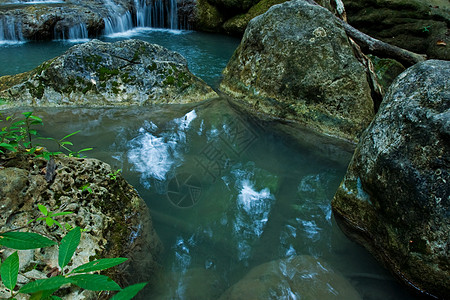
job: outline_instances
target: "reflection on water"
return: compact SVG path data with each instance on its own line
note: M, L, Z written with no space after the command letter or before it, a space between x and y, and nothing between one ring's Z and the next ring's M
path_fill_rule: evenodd
M275 124L258 121L247 115L235 112L225 99L215 99L200 105L155 106L150 108L49 110L36 112L47 123L41 135L60 137L76 130L83 130L71 139L79 148L94 147L89 156L101 159L111 164L114 169L123 169L122 175L134 185L151 209L155 228L164 245L165 251L161 262L164 270L153 290L147 292L142 299L218 299L222 294L224 299L232 298L241 293L269 298L302 299L321 299L412 299L409 295L384 272L364 250L344 237L336 225L331 213L330 202L345 172L351 154L337 147L333 148L324 145L327 140L303 133L295 140L274 129ZM338 159L324 159L323 150L330 157Z

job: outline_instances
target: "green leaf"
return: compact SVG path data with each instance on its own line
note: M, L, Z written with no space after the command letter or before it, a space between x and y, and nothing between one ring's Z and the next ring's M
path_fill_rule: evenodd
M32 114L34 112L25 112L21 113L26 117L24 118L29 118Z
M17 151L13 145L6 143L0 143L0 147L2 147L12 152L16 152Z
M55 213L51 215L52 217L66 215L75 213L73 212L58 212L60 213Z
M8 232L0 234L0 245L10 248L20 250L24 250L40 248L47 247L57 244L56 242L49 239L45 237L35 233L21 232Z
M80 242L81 234L81 232L80 227L75 227L74 229L68 232L66 236L62 239L59 249L58 263L61 269L65 267L68 264L76 250Z
M48 227L49 225L49 227L53 226L54 220L52 218L48 217L45 219L45 221Z
M65 284L72 283L72 279L61 276L55 276L57 277L53 277L46 279L42 279L31 282L25 285L19 290L21 293L25 293L30 294L35 293L41 291L51 290L58 289L63 285Z
M71 272L76 273L83 273L95 271L98 271L110 268L122 263L126 261L128 259L126 258L104 258L106 259L101 259L90 262L82 265L76 268Z
M48 211L46 207L44 205L38 204L38 209L42 212L44 216L47 216L48 215Z
M138 292L142 290L147 284L147 282L143 282L145 283L140 283L129 286L125 288L111 298L111 300L127 300L131 299L135 296L136 296Z
M82 131L80 130L77 131L72 133L71 133L60 139L60 141L62 141Z
M84 289L96 291L110 291L121 290L120 286L110 278L106 276L102 275L94 274L83 274L81 275L76 275L69 277L74 284Z
M16 285L19 268L19 258L16 250L16 252L15 252L8 257L7 257L1 266L1 276L3 283L6 287L12 291Z

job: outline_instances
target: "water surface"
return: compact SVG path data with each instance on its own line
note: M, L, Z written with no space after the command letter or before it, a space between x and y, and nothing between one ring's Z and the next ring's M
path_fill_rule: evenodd
M331 147L335 141L329 140L330 145L323 145L326 140L298 128L299 138L294 139L280 131L280 124L260 121L233 108L226 99L216 99L197 105L156 106L144 109L84 109L35 111L45 120L45 128L39 132L45 136L61 137L70 132L83 130L71 139L78 148L95 147L88 155L108 162L116 169L123 169L122 174L138 191L150 208L155 228L163 243L165 251L162 258L163 272L155 289L143 296L159 299L197 299L199 293L214 300L230 286L243 278L251 268L276 259L307 255L323 260L335 271L343 274L364 300L411 299L410 295L385 272L364 249L348 240L340 231L332 216L330 202L345 173L351 153L339 147ZM324 152L333 159L324 158Z
M233 37L190 31L144 28L137 28L123 33L119 33L101 37L98 39L110 42L131 38L134 38L161 45L173 51L178 52L187 59L189 69L196 75L212 86L218 86L221 76L221 71L225 68L226 64L240 41L239 39ZM0 45L0 76L7 75L11 75L28 71L36 67L45 61L60 55L72 46L76 44L88 41L89 40L58 40L60 41L38 42L6 42Z

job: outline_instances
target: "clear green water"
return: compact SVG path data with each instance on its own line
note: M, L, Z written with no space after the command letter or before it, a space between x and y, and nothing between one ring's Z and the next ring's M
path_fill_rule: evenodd
M139 28L124 33L101 37L99 39L105 41L112 42L130 38L141 39L151 43L159 44L171 50L176 51L183 55L187 59L189 69L196 75L212 86L217 86L221 76L221 72L225 67L228 60L239 43L239 39L231 37L190 31L184 31L143 28ZM20 73L31 70L46 60L53 58L63 53L72 46L83 41L65 41L31 42L26 43L10 44L0 44L0 76Z
M143 299L198 299L199 293L206 299L215 299L227 288L241 279L251 268L276 259L307 255L322 259L334 270L343 274L364 299L413 299L372 258L364 249L348 240L340 231L332 217L330 201L344 175L351 153L335 145L336 141L320 138L299 128L289 128L299 133L297 140L283 133L285 125L262 122L234 109L225 99L215 99L197 106L161 106L143 109L85 109L36 111L46 122L42 135L60 137L76 130L83 130L71 140L80 148L94 146L89 156L108 162L116 169L123 169L123 175L138 191L150 208L156 230L165 248L162 259L163 272L155 289L144 294Z
M95 147L88 155L110 163L114 169L123 169L123 175L139 192L150 208L156 230L165 248L161 261L163 271L154 289L145 293L141 299L216 299L228 288L240 280L254 267L276 259L307 255L322 259L334 270L343 274L363 300L414 299L384 271L364 249L347 239L338 228L331 213L330 202L345 172L352 153L333 140L321 138L297 127L260 121L235 109L224 99L215 99L199 105L156 106L147 108L105 109L34 110L47 124L40 132L43 136L61 137L77 130L83 131L71 139L78 148ZM181 53L187 58L191 70L213 86L217 86L221 72L238 43L236 39L192 32L136 31L125 36L105 37L104 40L115 40L132 36L160 44ZM0 47L0 75L26 71L61 53L74 44L66 42L29 43ZM302 299L301 295L293 293L283 299ZM307 276L314 276L313 271L303 270Z

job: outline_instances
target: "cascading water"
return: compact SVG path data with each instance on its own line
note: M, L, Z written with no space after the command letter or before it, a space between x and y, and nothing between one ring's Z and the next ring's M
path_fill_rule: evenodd
M179 29L178 23L177 2L176 0L158 0L148 3L148 0L134 0L133 14L128 11L125 14L117 15L117 6L108 0L106 4L109 5L111 14L110 16L104 19L105 23L105 28L104 33L109 34L127 31L135 27L169 28L170 29Z
M79 23L75 25L68 28L64 28L60 31L55 30L54 36L56 39L69 40L74 40L76 41L81 40L88 39L88 32L86 24L82 23Z
M24 39L22 33L21 23L17 21L15 17L6 15L2 15L4 16L0 16L0 42L12 42L23 41Z

